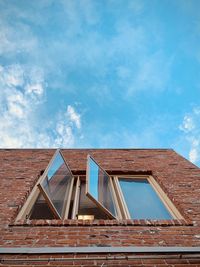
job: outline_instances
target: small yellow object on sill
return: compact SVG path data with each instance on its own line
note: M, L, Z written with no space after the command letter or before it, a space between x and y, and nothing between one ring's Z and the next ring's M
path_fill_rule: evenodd
M78 215L78 220L94 220L94 215Z

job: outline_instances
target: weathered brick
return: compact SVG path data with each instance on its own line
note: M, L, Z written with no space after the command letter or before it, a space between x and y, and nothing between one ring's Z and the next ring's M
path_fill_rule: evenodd
M51 149L0 149L0 247L16 247L69 246L73 247L78 246L164 246L200 246L200 238L198 238L200 231L200 169L170 149L64 149L63 154L74 174L81 171L84 175L86 171L86 160L87 154L93 156L100 165L110 174L152 174L157 181L178 209L182 214L186 220L107 220L82 221L72 220L22 220L15 222L17 214L40 176L41 171L45 169L55 150ZM178 266L189 265L200 266L199 259L156 259L142 260L107 260L103 266L153 266ZM105 261L87 260L81 262L77 261L65 262L65 264L59 262L39 263L43 266L61 266L66 265L70 266L74 265L79 266L101 266ZM22 255L5 255L1 257L13 258L22 257ZM34 255L34 257L57 257L57 255ZM58 255L61 257L67 257L70 255ZM22 266L31 266L27 262ZM30 255L25 257L31 259ZM33 267L36 264L31 263ZM71 257L75 257L72 253ZM89 257L89 254L84 256Z

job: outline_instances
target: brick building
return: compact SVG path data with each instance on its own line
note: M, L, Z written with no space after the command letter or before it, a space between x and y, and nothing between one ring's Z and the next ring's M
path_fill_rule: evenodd
M200 169L170 149L63 149L57 152L52 149L0 149L0 266L65 266L179 266L200 266Z

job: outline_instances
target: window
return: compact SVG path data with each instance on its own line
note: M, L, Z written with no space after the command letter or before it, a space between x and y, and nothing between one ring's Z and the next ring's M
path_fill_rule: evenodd
M147 175L137 176L110 176L89 154L87 158L87 168L86 175L73 175L66 162L60 150L57 150L45 171L32 191L24 206L18 215L17 220L22 218L39 219L129 219L174 219L183 219L182 216L152 176Z
M126 210L128 211L128 215L130 218L139 219L172 219L172 216L166 208L163 203L154 190L150 184L147 179L143 179L119 178L119 184L121 188L121 191L125 200Z
M124 217L128 219L146 219L167 220L176 218L183 219L181 215L170 200L166 195L152 176L146 176L117 176L113 178L117 193L118 197L118 203L120 203L122 212Z
M110 217L113 218L117 218L119 213L119 211L117 208L117 202L115 192L112 184L112 180L110 176L99 166L91 156L88 156L87 163L87 169L86 190L86 195L103 211Z
M50 167L48 168L47 172L44 177L44 178L38 185L39 188L56 218L60 218L59 219L68 217L69 209L69 204L70 202L74 178L70 170L61 153L61 152L58 151L55 156Z

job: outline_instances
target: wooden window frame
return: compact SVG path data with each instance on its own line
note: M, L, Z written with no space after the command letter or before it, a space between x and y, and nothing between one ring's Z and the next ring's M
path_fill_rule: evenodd
M70 201L69 201L71 198L74 180L74 178L68 165L60 149L57 149L46 168L44 172L40 177L27 199L24 205L18 214L16 220L17 221L21 219L27 219L30 215L30 213L40 193L42 194L53 214L56 220L57 219L67 219L69 211ZM42 183L46 177L49 170L56 157L59 153L67 167L72 178L68 194L66 193L64 199L64 203L65 203L63 208L64 212L62 217L60 216L51 200L43 188Z
M74 201L72 211L72 219L78 219L78 211L79 203L80 195L80 191L81 183L80 178L78 175L76 182L75 193L74 197Z
M113 184L112 179L108 173L99 165L91 155L88 155L87 158L87 163L86 180L86 196L96 204L109 218L114 219L120 219L121 217L121 211L119 206L118 203L114 188ZM115 205L116 209L117 215L115 216L106 208L97 200L94 198L90 192L89 184L90 178L90 173L89 162L91 158L97 166L98 166L100 170L108 176L111 192L111 193L113 197L113 201Z
M146 179L156 193L161 201L164 205L172 217L172 219L177 219L184 220L184 218L166 194L152 175L121 175L117 176L113 176L113 180L115 189L116 189L116 193L120 208L124 219L132 219L129 212L126 202L119 183L119 179L125 179L127 178L137 180L138 180Z
M60 215L57 211L52 201L46 192L42 184L42 183L46 177L45 175L44 179L36 186L38 186L40 191L44 197L48 204L56 219L67 219L68 217L69 209L70 205L70 201L72 193L73 186L74 180L73 174L72 174L70 169L60 149L57 149L54 155L53 159L55 159L59 153L61 157L68 170L69 174L71 177L71 182L69 187L69 191L66 190L63 202L62 214ZM47 173L50 168L51 166L52 165L48 166Z
M114 219L131 219L131 217L125 200L119 182L119 178L142 179L146 179L152 187L164 205L171 215L173 219L185 220L184 218L157 182L152 175L120 175L110 176L94 159L94 158L89 155L87 157L86 186L86 196L96 204L96 206L106 213L109 218ZM38 181L32 190L26 201L24 205L17 216L16 221L23 219L27 219L30 215L32 209L40 193L42 194L46 201L49 207L53 213L56 219L67 219L69 214L70 203L72 195L75 179L69 168L67 163L60 149L57 149L44 172L40 177ZM41 184L44 181L51 166L59 152L63 160L72 176L70 187L67 195L66 191L65 200L64 215L61 217L58 213L53 204L44 190ZM116 217L91 195L89 189L89 181L90 177L88 159L92 159L103 172L108 176L111 192L116 209L117 215ZM74 199L72 210L72 219L78 219L78 209L79 205L80 193L81 180L79 176L76 176L76 179Z

